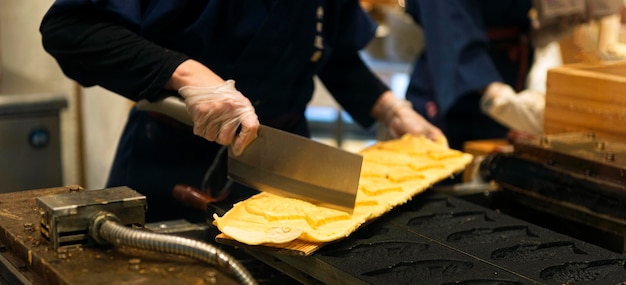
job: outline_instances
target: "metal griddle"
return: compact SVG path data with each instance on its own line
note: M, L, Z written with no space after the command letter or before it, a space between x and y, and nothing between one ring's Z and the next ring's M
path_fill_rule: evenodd
M251 254L285 272L294 272L324 284L572 284L618 284L626 279L626 256L574 239L452 196L427 191L407 204L397 208L380 219L356 231L347 239L325 246L311 256L306 257L251 251Z
M571 221L605 232L599 235L614 235L622 239L626 238L626 143L606 140L596 137L592 131L587 133L567 133L540 137L535 139L519 140L514 143L515 152L493 154L485 159L481 167L486 179L494 180L511 196L511 200L530 209ZM620 250L626 250L625 246Z

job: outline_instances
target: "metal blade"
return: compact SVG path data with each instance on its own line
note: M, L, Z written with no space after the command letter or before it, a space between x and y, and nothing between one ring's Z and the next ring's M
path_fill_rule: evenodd
M228 174L231 179L259 190L277 194L282 196L301 199L318 205L352 213L355 204L362 162L362 156L320 143L307 138L262 125L259 130L257 138L238 157L229 151L228 168Z

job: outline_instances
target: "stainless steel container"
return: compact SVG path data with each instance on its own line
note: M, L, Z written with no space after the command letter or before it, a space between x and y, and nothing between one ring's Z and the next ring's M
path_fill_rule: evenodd
M59 186L63 184L61 161L60 118L60 110L67 107L67 100L63 95L55 94L9 94L0 96L0 193Z

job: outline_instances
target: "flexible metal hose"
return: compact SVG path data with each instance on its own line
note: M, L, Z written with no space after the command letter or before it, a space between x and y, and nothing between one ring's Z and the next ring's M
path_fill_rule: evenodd
M206 243L187 238L144 231L130 228L120 224L118 219L115 215L108 212L100 212L94 216L91 223L90 230L90 234L98 243L105 244L111 243L115 245L120 245L166 253L176 254L193 258L206 262L223 270L238 280L241 284L252 285L257 283L249 272L237 261L233 257L216 247Z

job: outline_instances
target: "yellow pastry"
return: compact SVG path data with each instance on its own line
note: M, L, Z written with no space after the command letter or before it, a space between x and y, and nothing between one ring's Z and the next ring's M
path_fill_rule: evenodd
M423 137L406 135L398 139L380 142L361 151L363 162L355 206L352 214L319 206L297 199L282 197L267 193L260 193L234 205L234 207L221 217L214 215L214 224L227 236L242 243L253 245L268 243L280 244L298 239L310 242L329 242L346 237L364 223L382 215L399 205L405 203L437 182L463 170L472 160L472 155L448 148L444 141L433 142Z

